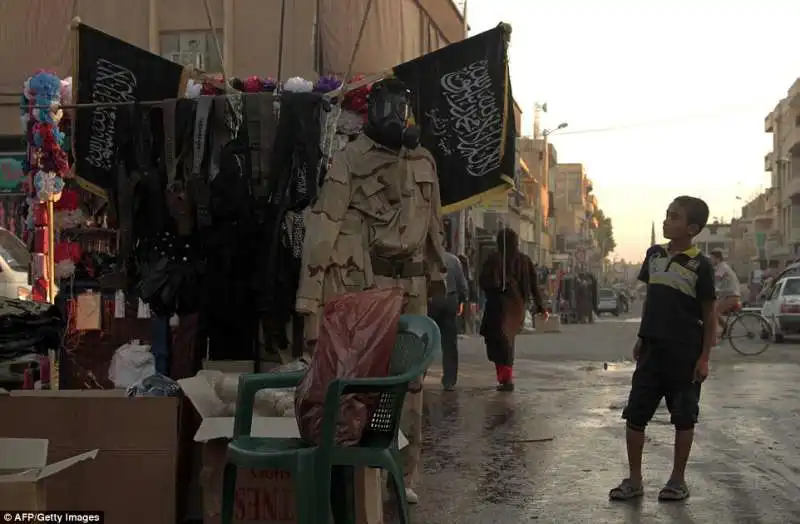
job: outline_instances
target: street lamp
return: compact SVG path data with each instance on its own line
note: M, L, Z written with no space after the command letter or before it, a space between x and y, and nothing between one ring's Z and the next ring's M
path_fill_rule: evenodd
M549 135L560 130L564 129L568 127L568 123L566 122L561 122L556 128L552 129L546 129L543 131L543 135L546 139ZM546 141L545 139L545 143L546 145Z

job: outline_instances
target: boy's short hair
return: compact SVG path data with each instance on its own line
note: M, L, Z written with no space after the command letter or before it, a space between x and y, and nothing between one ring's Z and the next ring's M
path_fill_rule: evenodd
M703 230L707 224L710 212L709 208L706 202L699 198L685 195L674 198L674 203L678 204L686 212L688 225L694 225L698 226L698 233Z

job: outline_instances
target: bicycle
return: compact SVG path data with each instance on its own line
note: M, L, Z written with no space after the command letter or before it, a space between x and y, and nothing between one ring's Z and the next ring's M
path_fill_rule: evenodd
M757 311L745 311L740 306L727 315L720 338L720 342L727 339L731 347L738 353L744 356L757 356L762 354L770 347L771 333L772 329L770 323ZM735 341L754 340L759 339L764 343L756 350L746 350ZM747 322L753 321L755 329L749 329ZM744 334L738 334L738 328L744 329Z

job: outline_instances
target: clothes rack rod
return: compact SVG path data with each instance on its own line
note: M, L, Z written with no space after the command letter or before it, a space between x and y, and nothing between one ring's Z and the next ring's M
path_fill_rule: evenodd
M0 102L0 106L15 106L26 109L49 109L51 108L69 110L70 109L103 108L108 108L124 106L138 105L148 107L159 105L167 101L168 100L163 100L159 101L143 101L113 102L93 103L71 104L66 104L62 105L58 104L51 105L22 105L18 103L4 102Z

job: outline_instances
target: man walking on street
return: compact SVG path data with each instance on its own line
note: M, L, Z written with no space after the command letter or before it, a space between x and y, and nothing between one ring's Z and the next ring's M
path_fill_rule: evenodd
M432 299L429 308L429 315L438 325L441 333L442 347L442 366L443 370L442 384L444 391L453 391L457 382L458 364L458 326L457 319L460 309L467 300L468 292L468 285L460 261L457 256L448 252L444 252L444 260L447 268L446 279L447 296Z

